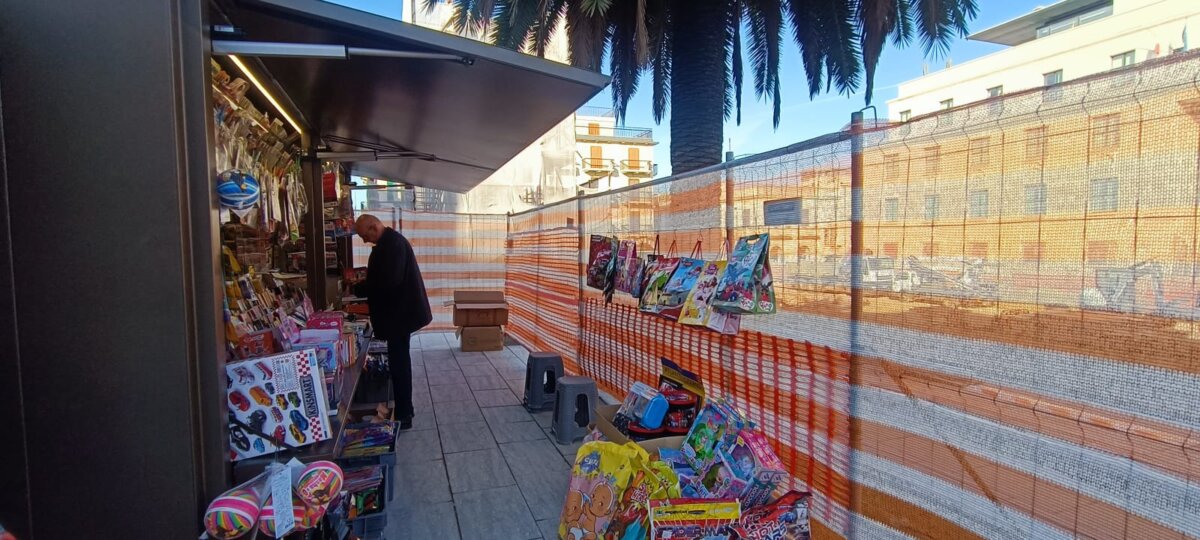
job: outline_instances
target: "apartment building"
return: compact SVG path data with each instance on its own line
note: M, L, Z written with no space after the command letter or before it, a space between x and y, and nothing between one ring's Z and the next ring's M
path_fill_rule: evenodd
M1200 4L1192 0L1062 0L991 27L976 32L967 39L1004 45L1006 49L899 84L897 97L888 101L888 118L892 121L907 121L911 118L1007 94L1044 86L1051 86L1189 50L1188 33L1200 40Z
M652 129L648 128L621 126L617 124L615 111L611 108L597 107L583 107L574 116L577 164L579 172L578 181L582 190L589 192L600 191L628 186L656 176L657 166L653 153L655 144Z

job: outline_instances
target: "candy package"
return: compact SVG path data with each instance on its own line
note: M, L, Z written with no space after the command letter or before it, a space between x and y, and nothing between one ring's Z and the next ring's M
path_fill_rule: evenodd
M674 499L650 501L651 540L699 539L708 540L728 540L733 538L733 528L740 516L740 506L736 500Z
M607 540L640 540L646 538L649 532L648 509L649 501L670 498L676 498L680 495L678 479L671 466L661 461L647 461L636 460L635 471L628 487L623 494L616 514L604 536Z
M739 538L756 540L760 539L783 540L810 540L809 506L811 495L806 492L789 491L774 502L751 509L745 512L733 528Z
M559 537L568 540L580 540L602 538L617 509L617 505L633 477L636 461L649 458L644 450L635 444L620 445L610 442L589 442L582 445L577 453L559 526Z

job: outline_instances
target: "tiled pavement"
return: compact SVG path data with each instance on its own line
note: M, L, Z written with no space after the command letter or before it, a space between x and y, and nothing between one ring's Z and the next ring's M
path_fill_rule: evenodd
M521 405L527 350L515 345L498 352L461 353L453 333L424 333L413 337L414 429L398 434L395 499L390 503L386 540L470 540L481 539L514 540L555 539L558 517L566 492L570 465L580 444L557 445L550 434L551 412L528 413Z

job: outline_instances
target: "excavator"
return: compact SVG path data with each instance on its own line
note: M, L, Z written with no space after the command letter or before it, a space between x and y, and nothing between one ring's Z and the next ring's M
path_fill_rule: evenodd
M1084 309L1101 310L1128 313L1146 313L1145 309L1138 310L1137 299L1137 281L1142 278L1149 278L1152 284L1155 301L1153 314L1163 316L1180 315L1176 302L1166 302L1163 290L1163 272L1160 264L1152 261L1144 261L1128 267L1095 268L1095 287L1083 289L1080 298L1080 306Z

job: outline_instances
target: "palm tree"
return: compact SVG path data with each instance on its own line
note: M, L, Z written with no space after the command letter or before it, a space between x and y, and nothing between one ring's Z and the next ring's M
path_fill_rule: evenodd
M495 45L542 55L556 27L565 19L571 64L599 72L607 50L614 108L621 120L644 72L650 72L654 118L660 123L669 105L672 111L670 158L674 172L685 172L721 162L723 122L736 113L739 124L744 70L742 48L746 47L756 95L772 101L774 127L778 127L781 112L780 65L785 28L789 28L801 55L810 98L828 90L850 95L864 85L866 102L871 103L876 66L887 39L902 47L918 37L926 54L944 53L954 37L964 35L976 11L975 0L451 0L456 5L451 24L457 32L486 32ZM426 0L427 8L438 0Z

